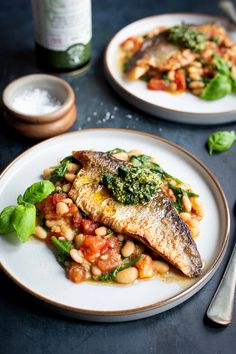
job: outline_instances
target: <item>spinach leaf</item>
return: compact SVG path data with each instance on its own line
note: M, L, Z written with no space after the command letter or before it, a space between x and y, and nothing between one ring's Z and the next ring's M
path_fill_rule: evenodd
M69 241L63 240L59 240L57 237L53 236L51 237L51 241L56 248L57 252L62 255L64 255L70 257L70 251L73 247L73 244Z
M29 237L33 234L35 228L36 214L36 209L34 205L30 204L25 204L27 205L19 205L15 208L11 218L12 224L17 234L20 241L23 242L27 241Z
M214 59L213 57L214 63L215 65L217 70L219 73L230 77L231 76L231 72L230 68L226 62L219 56L218 55L214 55Z
M228 76L218 73L217 73L214 78L211 79L202 92L200 96L202 98L209 101L216 100L222 98L231 92L231 80Z
M118 272L119 272L131 266L140 260L142 256L141 255L139 256L134 258L128 259L129 258L124 259L122 264L113 270L112 272L104 274L98 279L101 281L111 281L115 279Z
M213 152L224 152L228 150L233 144L236 140L236 135L235 131L219 131L211 134L208 139L208 145L209 153L211 156Z
M70 251L73 247L73 244L69 241L63 240L59 240L57 237L53 236L52 235L51 240L52 244L55 246L56 250L56 258L59 264L65 269L70 258Z
M232 88L232 92L235 93L236 93L236 80L232 80L231 82Z
M0 215L0 234L6 234L10 233L14 231L14 228L12 224L12 216L16 207L14 206L8 206L3 209Z
M107 151L108 156L109 155L113 155L121 152L127 152L123 149L119 148L115 148L109 151Z
M37 182L33 184L29 187L26 190L23 196L19 196L17 200L19 205L23 203L23 202L28 203L34 204L43 200L55 190L55 187L53 183L47 180Z
M200 196L192 192L190 192L178 187L178 188L172 185L173 184L168 184L168 186L173 192L176 198L176 202L171 202L175 207L175 208L181 212L182 212L186 211L182 208L182 200L183 196L192 197L198 197Z
M61 160L59 165L55 167L52 173L50 178L48 179L53 183L54 183L59 180L63 178L65 175L67 171L68 164L75 161L73 156L68 156Z

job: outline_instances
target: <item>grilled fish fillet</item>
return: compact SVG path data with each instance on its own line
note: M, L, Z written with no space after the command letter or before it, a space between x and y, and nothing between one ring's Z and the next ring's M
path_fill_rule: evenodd
M137 80L140 76L144 75L147 70L151 67L160 70L160 71L175 70L183 66L189 65L195 58L196 54L192 52L188 49L183 49L172 43L168 39L168 30L160 33L151 38L146 39L143 43L138 51L132 55L128 61L127 70L127 75L128 79L133 80Z
M157 195L146 204L138 205L124 205L113 199L106 188L98 183L104 170L114 173L116 173L118 166L126 166L128 163L109 156L103 152L81 151L76 151L73 155L80 163L83 167L79 172L69 192L69 195L81 210L88 214L94 221L99 222L112 229L117 233L125 234L139 240L156 253L160 255L189 277L194 277L200 274L202 266L201 259L195 243L185 222L181 219L169 200L164 194L161 189L157 189Z

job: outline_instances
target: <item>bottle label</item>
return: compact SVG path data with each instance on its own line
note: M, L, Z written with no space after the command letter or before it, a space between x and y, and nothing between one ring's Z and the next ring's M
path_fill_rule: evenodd
M81 56L85 46L90 42L92 35L91 12L91 0L32 0L32 5L36 42L45 48L57 51L67 51L72 61L77 62Z

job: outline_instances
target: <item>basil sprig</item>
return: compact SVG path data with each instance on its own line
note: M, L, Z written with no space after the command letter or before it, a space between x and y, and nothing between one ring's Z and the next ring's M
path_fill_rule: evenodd
M114 149L107 151L107 152L108 155L112 155L117 154L121 152L125 152L125 150L121 148L114 148Z
M232 77L231 70L227 63L219 56L218 55L214 55L214 63L217 70L217 74L209 81L204 89L201 94L200 97L206 100L211 101L219 99L224 97L231 92L235 92L236 87L236 83L234 79Z
M209 153L211 156L213 152L224 152L231 148L231 147L236 140L236 135L235 131L219 131L211 134L208 138L208 145Z
M23 195L19 195L17 199L17 206L8 206L3 209L0 215L0 234L8 234L15 231L20 241L23 242L27 241L29 237L33 234L35 228L36 216L36 209L34 204L41 201L51 194L55 189L54 185L49 181L41 181L35 183L26 189L25 193Z
M101 281L111 281L115 279L118 272L119 272L131 266L140 260L142 256L141 255L139 256L134 258L128 259L129 258L124 259L122 264L113 270L112 272L104 274L98 279Z

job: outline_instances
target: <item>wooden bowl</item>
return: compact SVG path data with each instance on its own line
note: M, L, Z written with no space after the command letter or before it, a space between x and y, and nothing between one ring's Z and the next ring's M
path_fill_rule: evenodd
M62 133L70 128L76 120L76 114L77 116L75 101L75 95L71 86L64 80L51 75L41 74L31 74L33 75L28 75L15 80L6 87L3 92L3 99L4 115L6 122L20 134L27 137L41 139L51 137ZM54 97L61 102L61 106L56 110L50 113L44 114L26 114L21 112L15 108L12 103L16 97L26 90L31 90L37 88L48 91L51 96Z

